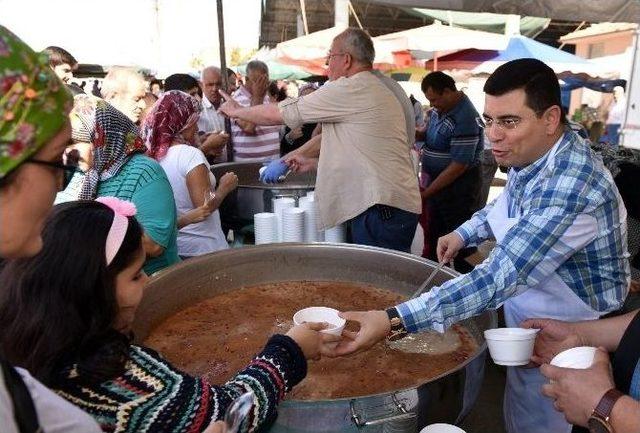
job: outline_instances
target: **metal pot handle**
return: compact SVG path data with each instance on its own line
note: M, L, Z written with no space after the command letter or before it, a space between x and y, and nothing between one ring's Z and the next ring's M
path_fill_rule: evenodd
M350 401L350 412L352 421L360 428L365 427L378 425L393 421L406 420L406 419L415 418L418 414L408 411L403 403L398 399L395 393L391 397L396 409L399 413L372 420L366 420L362 414L357 413L355 405L355 399Z

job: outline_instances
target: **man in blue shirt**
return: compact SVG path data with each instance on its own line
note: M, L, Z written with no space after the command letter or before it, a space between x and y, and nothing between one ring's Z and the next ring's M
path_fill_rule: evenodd
M585 141L567 127L561 104L558 80L551 68L536 59L519 59L504 64L489 77L484 88L486 94L483 122L498 165L510 167L507 185L500 196L451 233L441 238L438 244L438 258L446 263L462 249L494 237L496 245L486 260L469 273L450 280L420 296L383 311L341 313L345 319L361 322L358 333L345 331L346 338L336 347L334 355L343 355L365 349L388 336L393 339L422 330L433 329L441 332L451 324L504 304L505 323L510 327L518 326L528 318L544 317L566 321L592 320L621 306L627 294L630 276L626 238L626 211L610 173ZM535 368L508 367L504 406L505 424L508 433L528 433L569 432L572 428L554 407L554 402L541 396L540 389L549 381Z
M433 108L430 112L427 128L425 132L425 144L422 149L422 171L427 180L423 185L422 195L424 216L422 220L425 224L425 257L436 261L437 239L451 232L470 217L479 207L479 199L482 182L480 165L483 148L483 131L476 120L479 116L469 98L456 88L453 78L441 72L431 72L422 81L422 90ZM474 252L476 248L472 247L461 250L456 259L456 269L467 273L471 268L463 259Z

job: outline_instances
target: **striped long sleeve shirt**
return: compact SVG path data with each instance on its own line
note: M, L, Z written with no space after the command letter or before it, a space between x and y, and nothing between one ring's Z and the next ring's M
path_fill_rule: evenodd
M255 125L255 133L251 134L247 133L234 122L232 122L231 129L231 133L234 146L234 160L238 162L245 161L262 162L274 160L280 158L280 137L279 133L282 125L266 126ZM242 85L233 95L234 100L240 105L248 108L251 104L251 93ZM270 103L268 96L264 96L264 104Z

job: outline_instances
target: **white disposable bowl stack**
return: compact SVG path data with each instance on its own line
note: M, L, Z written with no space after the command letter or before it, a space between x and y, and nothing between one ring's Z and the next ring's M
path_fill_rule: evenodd
M337 243L342 243L346 242L346 229L344 223L339 225L325 230L324 235L324 239L326 242Z
M305 210L298 208L285 208L283 211L283 242L304 242L305 236Z
M324 240L324 233L320 230L318 230L318 222L319 218L318 209L313 196L308 196L299 198L299 207L304 210L305 230L305 242L320 242Z
M281 197L273 200L273 210L276 215L277 219L278 235L277 239L280 243L284 240L283 217L283 210L287 208L295 208L295 199L288 197Z
M264 213L258 213L254 215L254 225L255 243L256 245L277 242L278 238L277 218L275 214L266 212Z

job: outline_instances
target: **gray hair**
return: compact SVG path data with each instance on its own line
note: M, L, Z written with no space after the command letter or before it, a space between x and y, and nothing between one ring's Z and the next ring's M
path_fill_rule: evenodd
M108 73L102 82L101 93L104 99L112 99L116 94L120 94L127 91L128 87L138 85L142 88L146 88L146 82L143 75L134 68L117 66L110 68Z
M372 39L365 31L357 28L350 27L334 38L341 41L343 50L351 55L357 62L367 66L372 66L375 58L375 51Z
M247 63L246 69L246 73L249 74L250 71L256 71L261 72L267 75L269 75L269 70L267 64L259 60L251 60L251 61Z
M221 70L219 67L215 66L209 66L204 68L203 68L200 75L200 80L203 81L204 79L204 75L208 72L216 72L221 75Z

